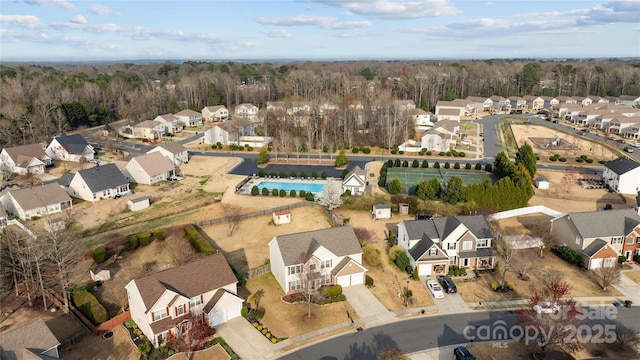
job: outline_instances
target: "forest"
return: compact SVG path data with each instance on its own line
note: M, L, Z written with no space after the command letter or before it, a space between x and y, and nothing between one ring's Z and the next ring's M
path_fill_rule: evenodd
M393 100L413 100L422 110L433 111L437 101L476 96L500 95L504 97L529 95L552 96L601 96L640 95L640 63L636 61L613 60L578 60L551 61L498 59L492 60L440 61L375 61L272 63L200 62L132 64L128 63L58 65L0 64L1 87L0 108L0 147L48 141L55 134L125 120L134 123L188 108L198 111L209 105L225 105L229 110L242 103L251 103L259 107L263 121L260 132L289 143L302 143L306 149L322 147L329 143L338 148L366 145L392 146L411 136L412 125L394 109ZM312 104L311 120L303 126L285 124L264 110L268 101L305 101ZM329 114L316 110L324 103L336 104L339 109ZM354 105L360 103L363 114L355 114Z

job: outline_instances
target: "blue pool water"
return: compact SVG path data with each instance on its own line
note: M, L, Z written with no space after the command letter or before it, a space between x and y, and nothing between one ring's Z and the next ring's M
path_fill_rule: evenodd
M306 192L319 193L323 191L325 184L311 183L287 182L262 181L256 186L261 190L262 188L266 188L270 190L276 189L280 190L282 189L286 191L295 190L298 192L303 189Z

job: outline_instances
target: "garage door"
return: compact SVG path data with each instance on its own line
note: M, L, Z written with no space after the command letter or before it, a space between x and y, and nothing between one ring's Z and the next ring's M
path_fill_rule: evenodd
M418 266L418 275L421 276L430 276L432 273L432 265L430 264L422 264Z
M592 259L591 262L591 269L601 268L602 266L603 259Z
M351 282L351 275L345 275L343 276L339 276L337 279L337 284L343 286L343 287L347 287L350 286Z
M209 317L210 323L211 326L215 326L220 324L224 322L225 320L225 312L223 311L217 311L219 312L210 313Z
M364 277L362 273L357 273L359 274L352 274L351 277L351 284L352 286L355 285L363 284L363 279Z

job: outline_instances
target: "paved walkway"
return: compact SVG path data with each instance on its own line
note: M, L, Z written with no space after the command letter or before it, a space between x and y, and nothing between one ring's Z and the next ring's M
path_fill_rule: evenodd
M240 358L244 360L261 360L278 358L277 349L263 336L243 317L238 317L216 327L217 334L223 338Z
M355 325L371 327L387 323L395 319L395 315L388 310L364 285L356 285L356 286L343 287L343 293L346 297L349 304L353 307L359 318L355 321Z

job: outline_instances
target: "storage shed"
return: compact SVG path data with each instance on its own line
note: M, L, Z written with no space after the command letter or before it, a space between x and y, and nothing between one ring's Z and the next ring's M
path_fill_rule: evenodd
M149 207L150 205L149 198L146 196L142 196L128 201L128 206L129 210L134 211L138 211Z

